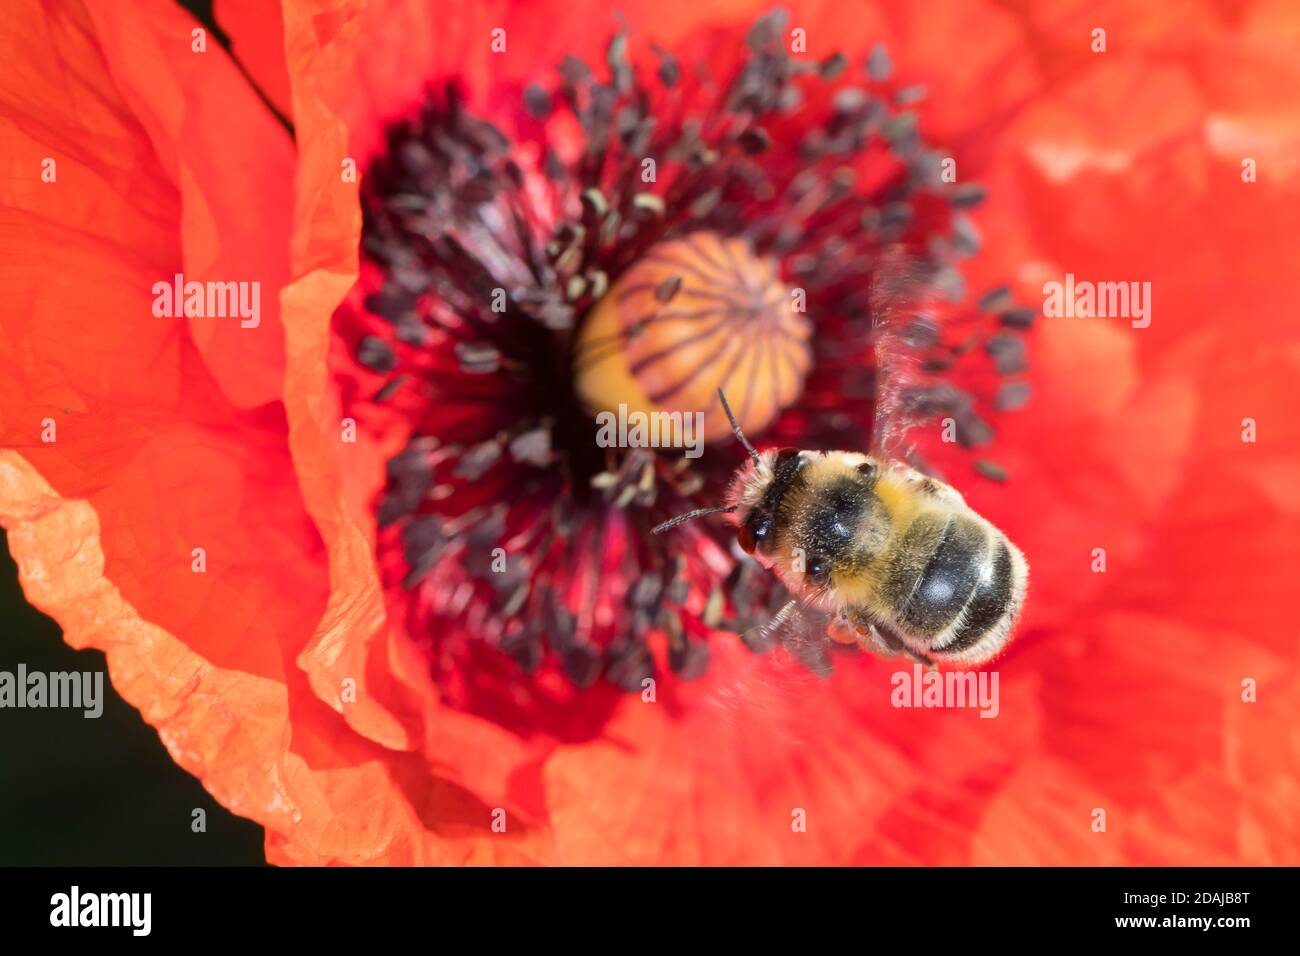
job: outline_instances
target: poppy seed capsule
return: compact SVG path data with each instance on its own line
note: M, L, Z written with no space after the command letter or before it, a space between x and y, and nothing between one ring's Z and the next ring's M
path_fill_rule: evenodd
M805 313L796 310L795 295L779 278L776 260L756 256L747 241L702 231L656 244L620 277L593 309L579 334L575 359L578 393L590 411L618 413L621 404L630 412L704 412L704 441L730 437L730 426L717 398L719 387L726 392L743 430L757 435L798 398L811 365L811 325Z

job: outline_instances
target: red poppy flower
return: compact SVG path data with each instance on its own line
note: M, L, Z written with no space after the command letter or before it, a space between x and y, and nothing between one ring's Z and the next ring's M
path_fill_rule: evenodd
M1288 270L1296 227L1295 17L1278 4L1219 5L797 4L784 16L751 4L624 4L621 21L594 4L217 3L229 54L165 1L107 7L68 1L8 4L3 16L4 225L0 512L29 599L60 622L70 644L104 649L115 686L220 802L266 826L268 859L285 863L1296 863L1300 858L1300 652L1286 611L1300 549L1294 404L1300 333ZM648 380L640 326L609 310L619 372L574 360L604 304L723 288L808 294L811 353L772 351L775 402L743 409L760 444L865 448L875 382L863 331L885 247L902 244L922 267L927 319L909 331L932 379L921 404L956 423L962 449L921 434L926 458L1025 551L1035 571L1020 632L1001 661L999 716L891 706L893 662L849 653L811 660L738 640L770 600L770 581L738 561L720 524L653 539L648 529L680 508L716 501L738 454L717 442L689 469L675 456L594 446L588 404L636 384L646 402L667 403L674 389ZM1150 282L1146 318L1038 317L1046 282ZM259 321L155 314L156 282L260 282ZM726 326L740 369L765 376L752 350L804 326L782 313L765 326ZM684 254L684 278L645 266Z

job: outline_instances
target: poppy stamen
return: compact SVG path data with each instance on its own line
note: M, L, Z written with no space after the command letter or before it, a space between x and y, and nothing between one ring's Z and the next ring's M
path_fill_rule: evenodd
M609 42L605 76L572 55L558 65L556 82L528 84L505 131L469 110L455 81L430 91L419 109L393 125L362 183L366 308L352 337L359 367L381 381L366 394L410 414L411 444L389 463L389 483L378 505L387 578L411 606L412 628L448 701L470 704L483 646L506 652L527 673L558 670L577 688L605 680L632 691L656 671L655 641L664 638L669 668L688 678L703 670L711 631L730 628L759 650L755 627L789 596L742 561L720 579L717 568L733 554L726 532L701 521L677 536L649 534L665 518L717 502L739 458L717 392L724 388L741 428L753 438L802 447L867 448L877 381L873 360L873 283L890 250L902 246L917 265L917 301L958 300L965 294L955 262L979 248L964 212L984 195L978 186L945 182L938 153L924 144L910 95L894 84L878 50L854 66L843 54L812 62L787 50L784 12L761 17L744 39L745 59L730 78L706 78L710 65L686 52L656 49L657 70L632 63L625 29ZM953 415L961 442L978 445L992 433L977 399L956 383L967 358L985 356L1006 376L1022 373L1024 313L1001 294L938 318L916 318L900 341L919 355L908 408L917 415ZM605 448L596 442L595 413L620 407L702 413L709 454L690 462L675 449ZM1004 408L1024 399L1014 387L997 393ZM545 680L533 692L555 693Z

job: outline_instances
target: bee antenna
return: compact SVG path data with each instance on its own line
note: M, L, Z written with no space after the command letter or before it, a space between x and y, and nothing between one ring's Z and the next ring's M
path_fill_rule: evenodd
M730 513L737 510L737 505L730 506L715 506L695 510L664 522L652 529L652 534L659 534L686 521L702 516L715 513Z
M745 448L755 463L758 464L760 460L758 454L746 438L743 433L721 388L719 388L717 393L735 435L740 442Z

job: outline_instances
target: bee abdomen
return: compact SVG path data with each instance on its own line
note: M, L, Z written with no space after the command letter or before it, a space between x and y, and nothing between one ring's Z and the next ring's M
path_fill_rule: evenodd
M999 536L996 542L991 574L981 578L973 591L961 621L947 642L935 650L947 654L966 650L990 633L993 628L1014 612L1013 563L1009 547L1005 539Z
M914 579L914 585L898 618L905 631L927 638L937 637L954 623L975 594L991 543L985 528L978 523L956 514L944 523L923 567ZM908 529L907 536L917 535L918 541L934 542L935 522L920 520Z

